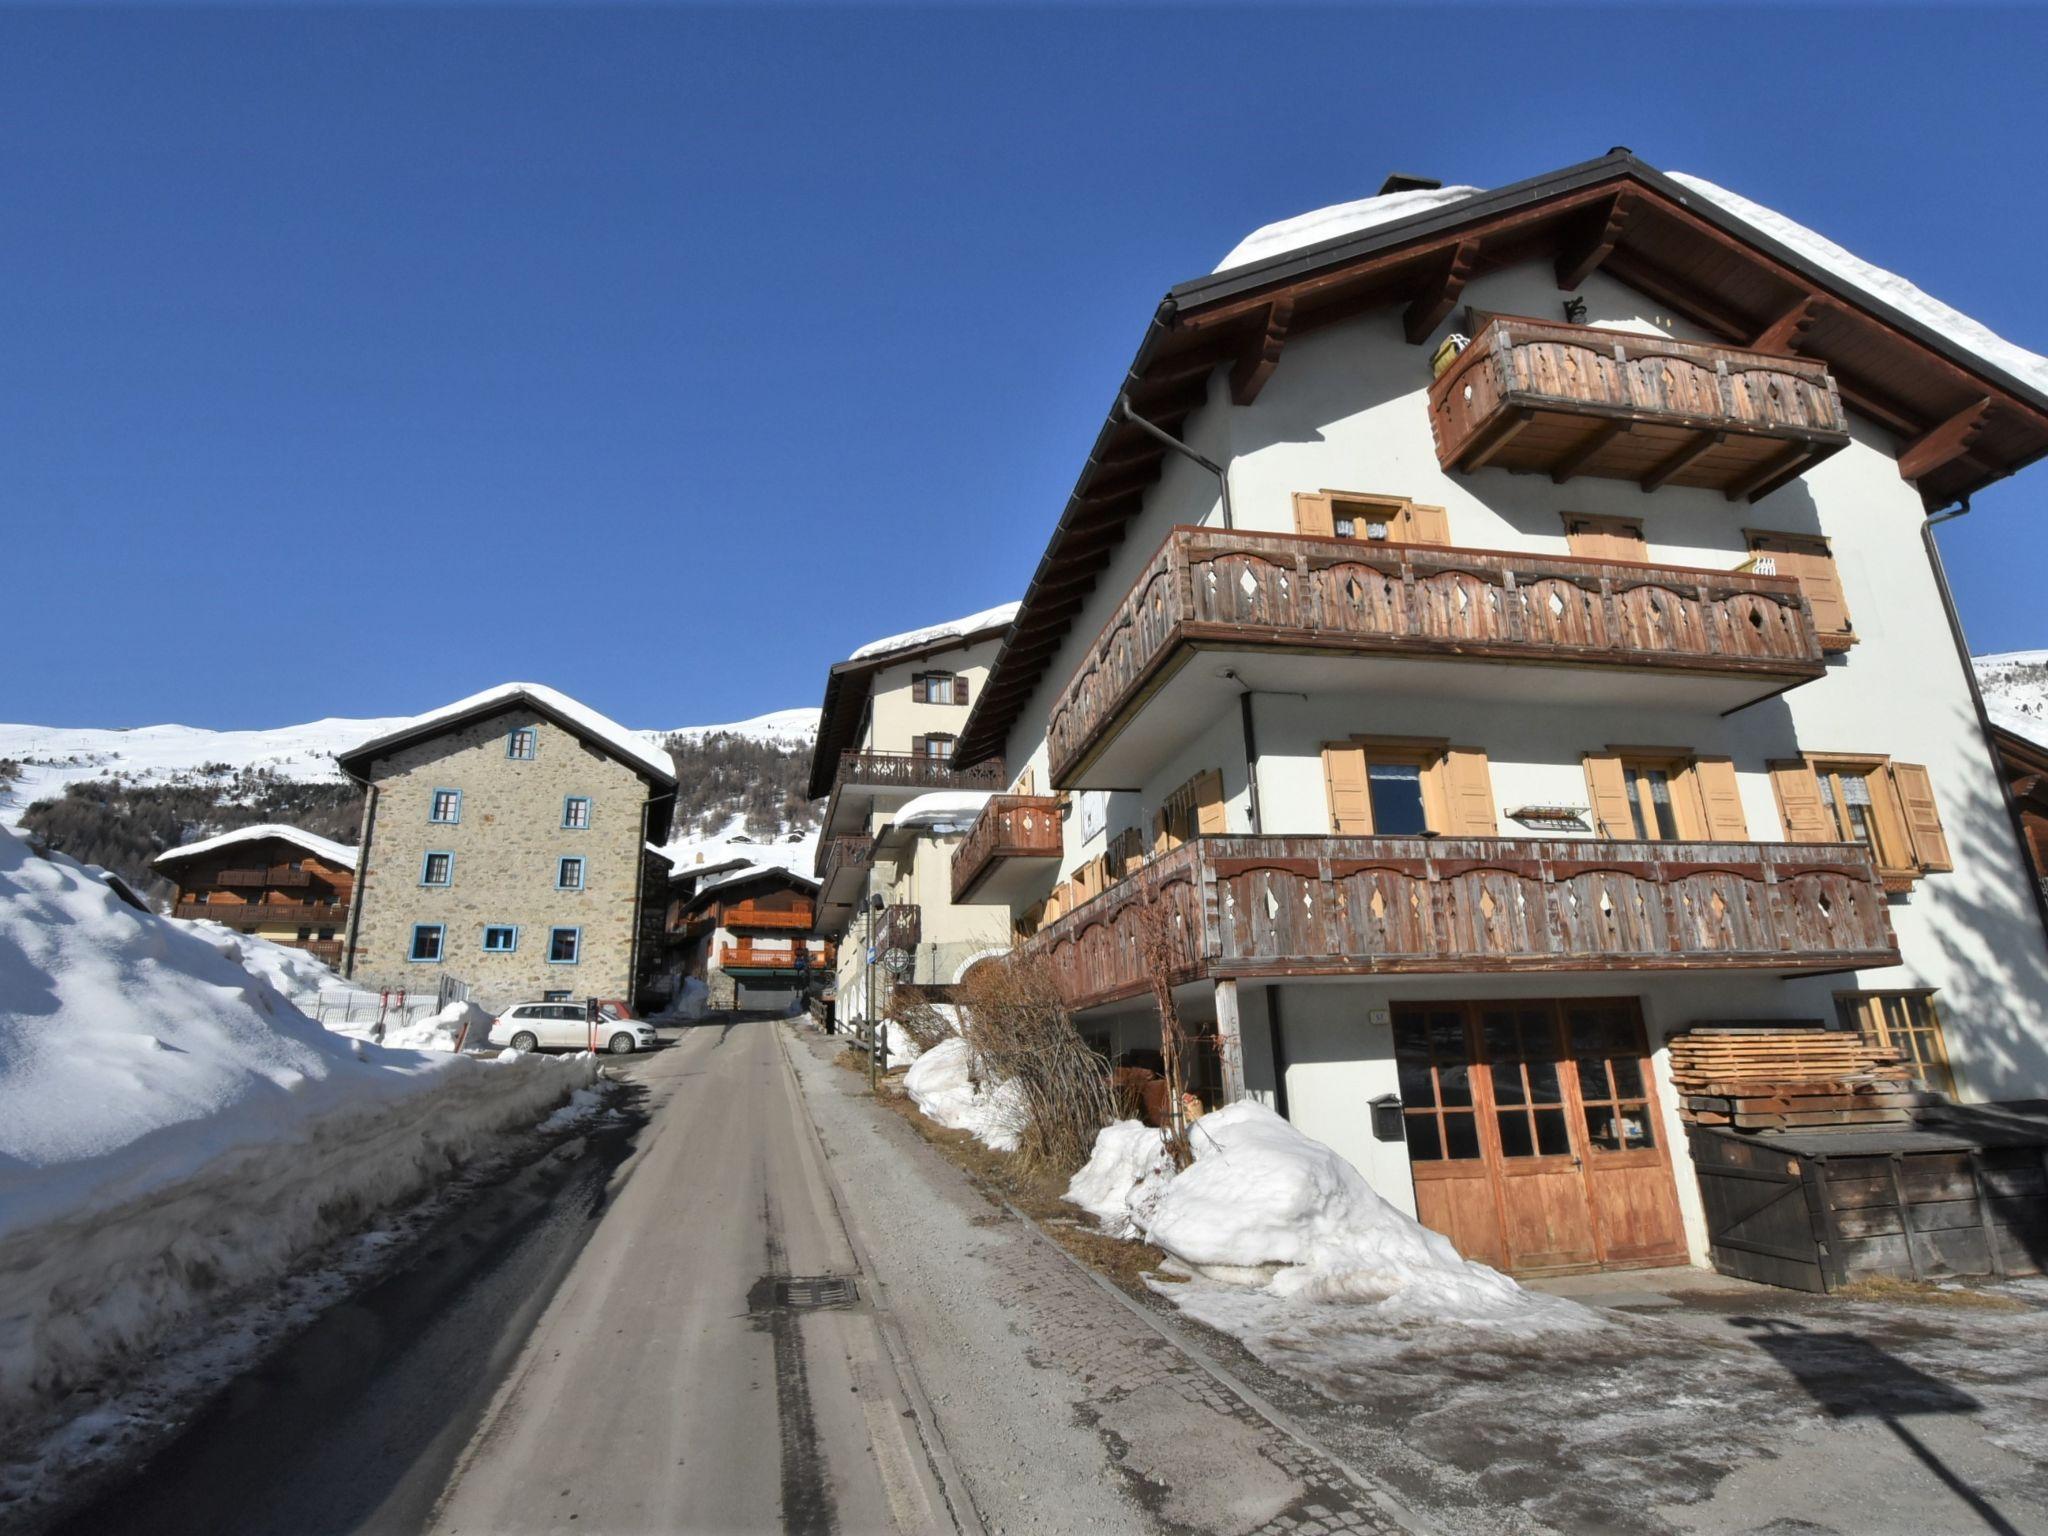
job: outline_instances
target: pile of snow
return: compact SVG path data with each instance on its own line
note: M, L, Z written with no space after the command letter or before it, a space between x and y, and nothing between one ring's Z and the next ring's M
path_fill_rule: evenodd
M1991 655L1973 658L1989 718L1996 725L2048 747L2048 649Z
M928 1118L945 1127L967 1131L996 1151L1016 1151L1021 1143L1021 1131L1025 1121L1025 1105L1021 1091L1012 1081L995 1084L977 1082L973 1056L965 1040L954 1036L917 1057L904 1077L904 1087L919 1110Z
M1266 225L1247 236L1212 270L1216 274L1421 214L1476 195L1481 188L1456 185L1432 189L1410 189L1333 205Z
M1066 1198L1095 1213L1108 1231L1144 1237L1197 1275L1299 1301L1371 1303L1378 1319L1396 1321L1518 1321L1555 1310L1554 1299L1527 1292L1499 1272L1461 1257L1449 1241L1382 1199L1351 1164L1259 1103L1246 1101L1212 1113L1189 1128L1194 1164L1174 1174L1160 1149L1160 1133L1127 1121L1101 1132L1091 1161L1075 1178Z
M988 630L1007 627L1015 618L1022 604L1013 601L973 614L869 642L852 652L851 660L867 660L930 645L943 640L968 637Z
M353 869L357 858L357 849L314 834L292 825L270 823L242 827L168 850L152 862L160 865L243 843L277 839L287 842L333 865Z
M967 830L981 813L991 796L989 791L938 791L915 796L895 813L892 826L898 830L946 833Z
M1851 288L1923 324L1957 346L2039 390L2048 391L2048 358L2005 340L1975 320L1930 295L1905 278L1866 261L1796 221L1697 176L1672 171L1671 179L1761 234L1780 243Z
M708 985L702 978L684 977L678 992L665 1009L650 1019L651 1023L693 1022L703 1019L708 1009Z
M485 1046L494 1016L475 1002L455 999L431 1018L387 1027L382 1043L388 1048L447 1052Z
M243 962L247 941L133 909L75 860L36 856L17 834L0 829L0 1413L54 1399L88 1381L116 1357L146 1349L176 1321L234 1287L272 1281L319 1246L353 1230L371 1213L414 1196L509 1131L530 1127L594 1075L594 1062L524 1058L509 1066L465 1056L384 1049L324 1031Z
M340 979L330 967L310 953L257 935L238 932L214 921L201 919L179 923L204 936L218 951L263 980L300 1011L309 1011L316 1007L323 992L342 986Z
M885 1020L885 1037L888 1063L892 1067L914 1063L925 1053L911 1038L896 1020Z

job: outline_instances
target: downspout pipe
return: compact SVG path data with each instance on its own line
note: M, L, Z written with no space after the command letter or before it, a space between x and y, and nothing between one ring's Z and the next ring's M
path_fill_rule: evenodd
M2048 946L2048 892L2026 856L2027 840L2024 820L1996 748L1993 729L1963 627L1934 534L1937 527L1971 512L1970 497L1964 496L1953 506L1928 515L1922 522L1921 537L1942 601L1943 609L1962 666L1983 742L2014 836L2014 850L2025 883L2033 898L2044 944Z
M1222 525L1225 530L1234 529L1234 524L1227 470L1154 423L1137 415L1126 392L1118 396L1117 413L1119 418L1215 476L1219 485Z
M1224 676L1239 686L1241 730L1247 778L1247 804L1250 835L1257 836L1262 834L1261 800L1258 771L1258 753L1253 712L1253 692L1235 670L1225 670Z

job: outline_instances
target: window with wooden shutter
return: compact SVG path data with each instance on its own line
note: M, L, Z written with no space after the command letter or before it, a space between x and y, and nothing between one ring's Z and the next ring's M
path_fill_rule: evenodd
M1212 769L1197 775L1191 782L1196 831L1203 835L1223 835L1228 829L1221 771Z
M1303 534L1397 544L1449 545L1448 513L1442 507L1418 504L1402 497L1325 490L1315 493L1294 494L1295 531Z
M1587 753L1583 759L1596 830L1601 837L1617 840L1627 840L1637 836L1636 811L1629 781L1620 755L1612 753Z
M1778 574L1794 576L1808 602L1824 649L1843 649L1856 641L1837 566L1827 539L1817 536L1786 534L1763 530L1747 530L1748 544L1758 564L1767 559Z
M1924 766L1893 762L1889 767L1900 801L1908 837L1916 863L1924 872L1949 872L1954 868L1944 829L1934 797L1928 773Z
M1228 831L1220 770L1211 769L1195 775L1168 795L1154 820L1154 852L1163 852L1179 846L1197 835L1219 835Z
M924 735L913 735L911 750L914 756L924 757L929 755L929 738Z
M1679 749L1609 747L1605 752L1585 754L1585 767L1597 830L1603 837L1642 841L1747 841L1747 829L1731 759L1698 756Z
M1692 773L1705 819L1704 836L1715 841L1748 841L1749 835L1733 762L1726 757L1696 757L1692 764Z
M1791 841L1861 842L1871 850L1872 858L1890 890L1905 890L1921 874L1953 869L1950 851L1925 767L1895 763L1881 755L1814 754L1798 764L1772 764L1772 774ZM1814 836L1795 830L1795 816L1801 829L1812 827Z
M952 680L952 704L963 706L969 704L969 682L965 676L956 674Z
M1573 513L1565 513L1563 517L1570 552L1575 556L1589 559L1646 562L1648 558L1646 541L1640 520L1629 518Z
M1342 836L1367 836L1373 832L1366 775L1364 748L1350 743L1331 743L1322 749L1332 835Z
M1463 837L1491 837L1497 834L1493 794L1487 757L1482 750L1462 747L1449 747L1435 765L1435 771L1440 774L1448 820L1443 830L1449 835Z
M1794 843L1820 843L1840 840L1827 810L1822 803L1817 777L1810 765L1802 760L1771 761L1768 768L1779 810L1785 840Z
M1332 835L1392 836L1439 835L1483 837L1498 835L1488 761L1483 751L1426 739L1361 737L1327 744L1322 749Z

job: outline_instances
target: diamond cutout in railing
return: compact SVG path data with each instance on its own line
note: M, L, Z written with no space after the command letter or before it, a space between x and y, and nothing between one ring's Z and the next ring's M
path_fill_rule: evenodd
M1254 596L1258 589L1258 584L1249 569L1241 570L1238 584L1243 594L1248 599Z

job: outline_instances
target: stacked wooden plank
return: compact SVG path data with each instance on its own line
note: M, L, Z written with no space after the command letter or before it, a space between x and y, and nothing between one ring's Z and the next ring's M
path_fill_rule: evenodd
M1869 1044L1858 1034L1815 1027L1757 1028L1696 1026L1669 1039L1671 1069L1684 1120L1694 1124L1760 1130L1911 1123L1914 1109L1939 1101L1939 1096L1918 1091L1896 1054Z

